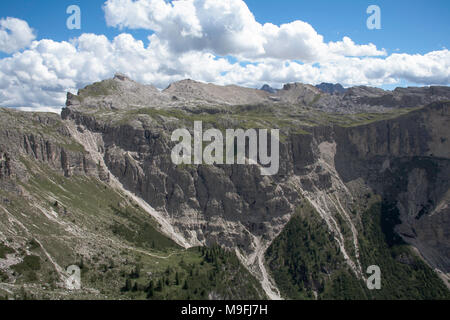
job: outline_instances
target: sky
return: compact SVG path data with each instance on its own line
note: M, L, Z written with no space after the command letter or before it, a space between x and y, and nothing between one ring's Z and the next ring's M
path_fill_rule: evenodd
M325 82L340 83L345 86L368 85L391 89L400 86L449 85L450 81L450 0L369 0L316 0L312 1L294 0L175 0L17 0L0 2L0 106L13 107L24 110L59 111L64 104L67 91L74 92L92 82L112 77L117 72L125 73L133 79L163 89L172 82L187 78L224 85L233 84L257 88L266 83L278 88L289 81L314 84ZM81 29L68 29L66 22L72 16L65 11L73 4L80 8ZM367 13L367 8L375 4L380 10L380 29L368 29L367 22L374 12Z

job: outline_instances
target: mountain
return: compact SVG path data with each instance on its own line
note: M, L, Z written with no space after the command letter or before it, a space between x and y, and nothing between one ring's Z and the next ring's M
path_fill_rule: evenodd
M262 86L260 90L265 91L269 93L273 94L277 92L277 89L272 88L270 85L266 84Z
M316 85L316 89L317 88L326 93L333 94L341 94L345 93L346 89L340 84L324 83L320 83L322 84Z
M188 80L175 83L162 91L135 82L122 75L80 89L77 95L69 94L61 116L1 109L0 150L0 277L0 296L47 298L166 299L400 299L448 299L449 252L450 116L450 87L411 88L388 91L364 87L349 88L344 95L330 95L313 86L296 83L288 84L274 94L260 90L231 86L224 87ZM192 132L195 121L202 121L204 129L280 129L280 162L278 175L262 176L257 165L175 165L170 157L175 143L170 138L175 129L185 128ZM70 291L65 288L66 267L77 264L81 269L82 290ZM380 266L383 281L381 290L367 290L367 268L372 265Z

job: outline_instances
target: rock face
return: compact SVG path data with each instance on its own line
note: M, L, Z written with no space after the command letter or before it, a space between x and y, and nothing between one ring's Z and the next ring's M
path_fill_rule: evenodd
M445 87L398 89L391 92L365 87L351 88L339 95L325 93L312 85L289 84L275 93L232 86L221 87L189 80L178 82L161 92L150 86L142 86L120 74L113 78L80 90L78 95L68 95L67 106L63 111L60 133L84 147L80 150L66 147L54 141L47 141L33 135L2 128L2 140L18 146L13 148L1 143L0 180L14 174L26 173L26 169L15 169L10 160L19 149L69 176L75 173L93 176L107 182L116 179L127 190L143 199L169 223L175 234L183 239L188 246L217 244L235 250L240 259L259 279L269 297L276 298L280 295L264 266L264 251L279 234L301 203L309 202L330 232L347 264L357 277L364 278L359 255L358 234L364 230L361 217L369 193L397 207L401 223L395 228L403 239L416 247L429 264L445 273L450 273L449 209L450 165L450 103L443 100L450 98L450 89ZM257 165L174 165L171 160L171 152L174 145L170 138L174 129L185 128L192 131L194 120L204 121L204 125L222 130L228 128L280 128L282 136L280 143L280 170L276 176L261 176ZM53 124L52 117L33 116L43 128ZM348 115L324 117L324 112L345 110ZM370 116L356 115L360 111L371 112ZM401 110L407 107L422 107L416 110ZM376 113L390 109L388 114Z
M89 175L96 172L96 166L82 146L72 139L70 133L62 123L60 118L56 115L35 113L37 114L19 112L9 109L0 109L2 128L0 132L0 154L2 154L0 165L0 178L12 177L21 179L27 177L28 173L26 167L18 159L20 155L28 156L37 161L46 163L53 168L64 173L65 176L69 177L74 174L85 174ZM45 133L54 129L54 135L49 135Z

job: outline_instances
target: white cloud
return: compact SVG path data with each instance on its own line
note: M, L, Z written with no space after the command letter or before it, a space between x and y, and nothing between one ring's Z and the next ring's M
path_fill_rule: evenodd
M15 108L21 111L30 112L40 112L53 113L60 114L61 112L61 108L43 107L40 106L36 107L21 107Z
M29 26L27 22L16 18L7 17L6 19L0 19L0 51L9 54L13 53L24 48L28 47L35 38L33 31Z
M450 84L450 51L444 48L443 50L435 51L422 55L417 54L413 55L405 54L393 54L386 59L387 68L387 72L390 72L392 77L416 83L433 84Z
M323 41L323 37L316 32L312 26L305 22L301 21L296 21L288 24L284 24L279 27L268 23L263 26L263 35L265 40L263 57L273 58L283 60L319 61L325 58L327 54L327 46Z
M344 56L351 56L355 57L359 56L363 57L364 56L383 56L387 55L386 51L385 49L379 50L377 48L374 44L371 43L367 45L357 45L348 37L344 37L342 41L328 43L328 50L333 53Z
M168 45L172 51L179 53L193 50L198 51L206 50L218 55L252 53L263 53L263 40L261 34L262 26L256 22L253 15L243 1L239 0L189 0L166 2L162 0L108 0L104 6L105 16L107 24L114 27L134 29L145 29L153 31L160 41Z
M326 44L323 39L310 24L299 20L279 26L270 23L262 24L257 21L243 0L179 0L168 2L161 0L107 0L104 6L105 16L107 24L114 27L136 29L144 29L154 32L151 38L157 38L175 52L200 51L207 51L217 55L234 55L244 59L251 58L294 59L308 61L319 61L325 59L331 54L337 54L347 56L374 56L385 55L384 51L377 50L376 45L357 45L347 37L341 42Z

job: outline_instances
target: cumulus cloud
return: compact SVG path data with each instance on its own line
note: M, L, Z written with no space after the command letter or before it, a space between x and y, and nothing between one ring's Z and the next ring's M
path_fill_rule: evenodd
M195 0L166 2L162 0L140 0L136 1L126 0L114 0L105 2L104 8L106 21L109 26L122 28L137 29L144 29L156 32L152 39L157 38L169 46L173 52L199 51L206 50L218 55L263 53L263 39L261 34L262 26L256 22L253 15L243 1L239 0L218 1L208 0Z
M345 86L365 85L378 86L397 83L403 80L420 85L448 85L450 81L450 51L445 49L422 55L394 54L386 58L357 58L341 57L334 60L318 64L280 61L266 61L262 63L243 66L237 64L225 75L219 77L217 81L223 84L237 83L245 86L258 87L265 82L279 88L283 83L296 82L315 84L323 82L340 83Z
M435 51L422 55L417 54L413 55L405 54L393 54L386 59L386 64L388 67L386 71L393 77L411 82L422 84L441 84L446 85L450 84L450 51L444 48L443 50Z
M377 49L375 45L358 45L348 38L344 38L342 42L326 44L322 36L318 34L310 24L299 20L279 26L270 23L262 24L257 21L243 0L179 0L168 2L161 0L107 0L104 6L105 16L108 26L133 29L144 29L154 32L151 38L157 38L168 45L173 52L200 51L208 51L217 55L233 55L243 58L258 58L295 59L309 61L326 59L329 54L337 54L346 56L374 56L385 55L384 51Z
M351 56L355 57L360 56L386 56L387 54L386 49L378 50L374 44L371 43L367 45L357 45L348 37L344 37L342 41L336 42L332 42L328 43L328 50L332 53L345 56Z
M7 17L6 19L0 19L0 51L9 54L13 53L24 48L28 47L35 38L33 31L29 26L27 22L16 18Z

